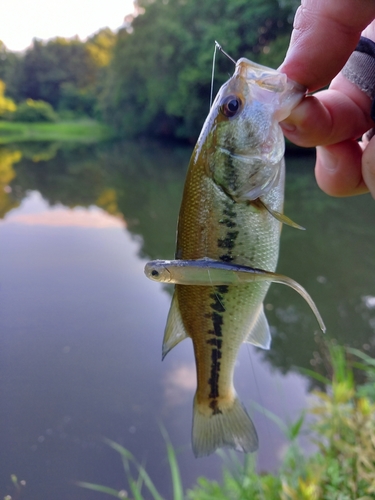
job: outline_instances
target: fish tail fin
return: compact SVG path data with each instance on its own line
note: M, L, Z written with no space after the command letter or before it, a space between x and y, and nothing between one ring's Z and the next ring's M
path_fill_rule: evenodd
M196 397L194 401L192 439L193 452L196 457L201 457L206 456L214 452L217 448L228 447L247 453L256 451L258 448L258 437L255 427L246 410L236 395L231 405L226 404L221 407L219 403L212 409L206 405L197 404Z

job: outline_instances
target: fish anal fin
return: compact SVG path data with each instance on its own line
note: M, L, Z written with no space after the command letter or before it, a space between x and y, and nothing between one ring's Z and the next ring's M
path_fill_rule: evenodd
M172 300L168 316L164 334L162 350L162 359L164 359L168 352L180 342L185 339L187 335L181 316L177 296L175 292Z
M269 325L266 317L264 312L263 303L259 310L258 315L247 337L246 336L245 342L250 343L258 347L268 350L270 349L271 341L272 340Z
M193 416L192 443L194 455L197 457L201 457L209 455L219 448L227 447L247 453L253 452L258 449L258 437L255 427L246 410L235 395L233 402L230 406L226 405L221 409L219 401L215 411L207 411L206 404L202 409L195 399L194 403Z

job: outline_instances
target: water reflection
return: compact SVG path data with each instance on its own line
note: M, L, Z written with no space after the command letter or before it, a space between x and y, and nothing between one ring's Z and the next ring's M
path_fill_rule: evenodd
M27 499L93 499L92 495L73 486L72 480L92 481L121 489L126 488L119 458L101 442L102 435L118 441L144 461L167 499L171 497L168 467L158 422L163 422L177 448L185 485L191 484L199 474L220 478L221 460L216 456L195 461L190 448L192 401L195 388L195 370L191 343L187 340L178 345L161 364L161 341L170 299L167 288L143 278L145 259L173 257L176 221L189 153L188 149L144 142L84 147L31 145L0 150L0 249L0 327L2 347L0 357L1 403L0 447L4 466L0 473L0 494L7 494L12 472L27 481ZM290 160L285 210L288 216L307 227L306 232L283 228L279 271L302 283L315 300L328 327L328 335L344 343L369 350L374 356L374 236L375 204L367 195L344 200L328 198L316 188L309 159ZM272 285L266 300L266 309L273 333L273 347L268 353L244 345L235 374L235 386L249 409L253 400L288 421L294 420L308 402L308 386L312 382L297 373L295 366L311 367L325 374L325 353L314 317L298 294L282 286ZM274 468L285 444L280 431L258 411L252 412L260 437L259 468Z
M110 215L105 211L97 207L93 206L85 210L81 207L77 207L73 209L67 209L63 205L58 204L50 208L43 200L41 194L37 191L33 191L24 199L27 200L27 205L24 204L23 208L27 207L27 211L22 210L11 212L3 223L10 224L19 224L33 226L44 226L61 227L59 226L72 227L105 228L126 228L125 222L121 217ZM37 211L30 211L33 209Z

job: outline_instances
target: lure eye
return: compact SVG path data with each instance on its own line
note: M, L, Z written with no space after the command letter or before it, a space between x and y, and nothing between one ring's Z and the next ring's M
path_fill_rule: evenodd
M221 111L226 117L231 118L235 116L239 110L242 104L240 99L236 96L231 95L226 98L221 106Z

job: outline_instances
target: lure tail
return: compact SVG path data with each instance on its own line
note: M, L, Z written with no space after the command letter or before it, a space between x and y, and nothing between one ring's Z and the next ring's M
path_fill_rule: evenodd
M196 457L206 456L214 452L217 448L228 447L247 453L256 451L258 448L258 437L255 427L246 410L236 395L232 404L223 408L217 407L215 411L208 411L207 405L198 404L195 397L193 412L193 420L192 439L193 451Z

